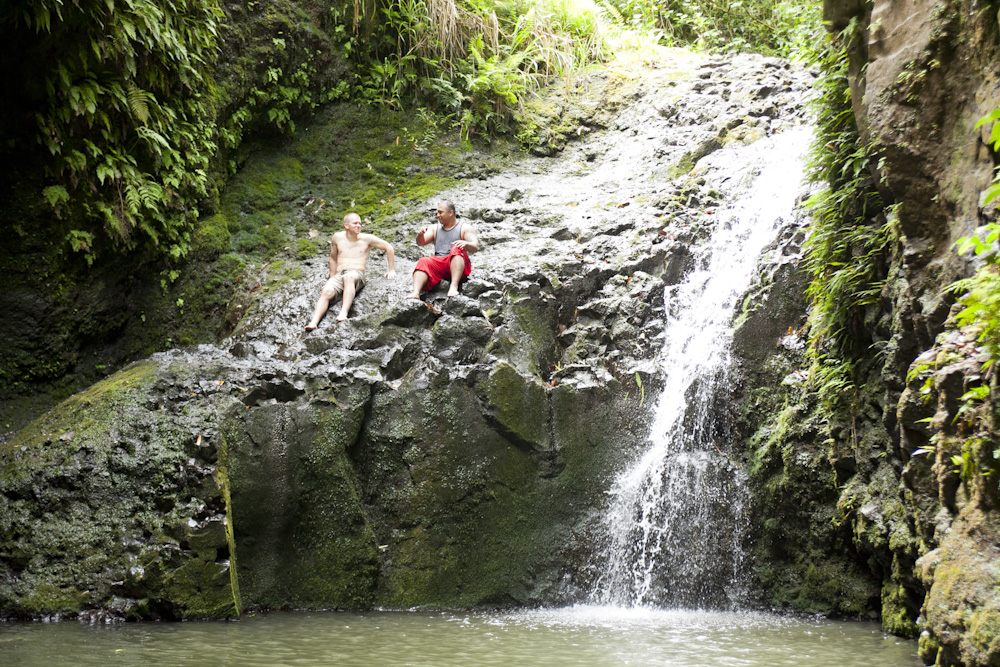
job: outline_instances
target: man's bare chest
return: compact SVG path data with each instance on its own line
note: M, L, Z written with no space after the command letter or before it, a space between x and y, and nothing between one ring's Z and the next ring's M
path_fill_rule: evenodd
M339 254L346 257L359 257L366 256L370 250L370 243L360 240L353 242L347 239L343 239L338 241L337 245Z

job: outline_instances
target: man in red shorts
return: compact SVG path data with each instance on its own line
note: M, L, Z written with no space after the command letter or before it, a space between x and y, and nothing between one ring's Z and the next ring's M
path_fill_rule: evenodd
M435 249L434 255L421 258L417 263L413 273L413 290L407 298L419 299L421 292L433 289L441 280L450 280L450 286L446 296L452 297L457 295L460 281L471 274L469 255L480 249L477 237L472 225L457 221L454 203L446 200L437 205L437 214L438 224L425 226L417 233L416 245L423 246L433 242Z

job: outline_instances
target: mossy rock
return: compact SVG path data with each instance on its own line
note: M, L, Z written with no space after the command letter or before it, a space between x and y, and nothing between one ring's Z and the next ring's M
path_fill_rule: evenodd
M225 501L214 478L213 455L184 419L178 420L149 404L154 385L163 381L163 370L154 363L146 362L131 366L71 398L22 431L0 449L0 502L3 506L0 541L8 557L1 560L0 615L32 617L53 613L75 614L88 609L110 607L113 599L133 600L124 607L141 610L149 599L155 601L155 616L173 618L232 616L238 609L227 571L229 550L225 534ZM188 414L194 423L215 410L220 396Z
M919 564L923 566L921 578L929 588L922 610L925 632L921 635L920 654L924 660L941 665L958 664L988 667L1000 664L1000 567L983 547L987 543L997 544L998 533L994 515L991 529L983 529L989 520L988 515L964 516L958 520L940 548L925 555Z
M347 387L336 404L321 404L315 407L287 405L236 408L225 421L223 462L229 482L233 509L234 538L241 565L238 571L241 597L248 607L362 608L372 605L378 565L376 542L359 494L359 484L348 454L363 422L367 388ZM274 424L285 425L276 431Z
M549 435L548 399L539 379L522 377L510 364L500 363L494 369L489 376L480 386L480 394L491 415L501 429L513 439L531 448L543 449L547 446Z

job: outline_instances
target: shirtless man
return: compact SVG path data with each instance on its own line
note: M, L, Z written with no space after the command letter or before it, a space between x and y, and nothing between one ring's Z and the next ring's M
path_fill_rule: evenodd
M440 224L424 226L418 233L416 239L417 245L423 246L433 242L435 246L435 255L420 258L413 273L413 290L407 298L418 299L421 292L433 289L441 280L449 280L450 284L447 297L457 296L460 281L471 274L469 254L474 253L479 249L478 239L472 226L464 221L458 223L453 202L446 200L437 205L437 218Z
M371 234L361 233L361 217L353 211L345 216L343 222L345 230L333 234L329 262L329 277L316 303L312 320L304 327L307 332L317 328L321 319L327 311L330 302L342 293L342 306L336 321L345 321L356 294L365 286L364 272L371 247L386 251L388 270L385 276L390 279L395 278L394 263L394 251L392 245L378 237Z

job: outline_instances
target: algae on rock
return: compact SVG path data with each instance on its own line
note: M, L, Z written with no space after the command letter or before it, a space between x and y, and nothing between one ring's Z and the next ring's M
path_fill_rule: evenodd
M154 388L169 379L155 363L142 361L70 399L20 433L2 448L2 541L4 554L0 606L4 614L31 617L73 615L85 610L102 609L113 618L174 618L230 616L239 610L230 583L225 501L213 476L216 445L199 430L203 419L219 407L214 399L196 407L176 405L167 410L153 403Z

